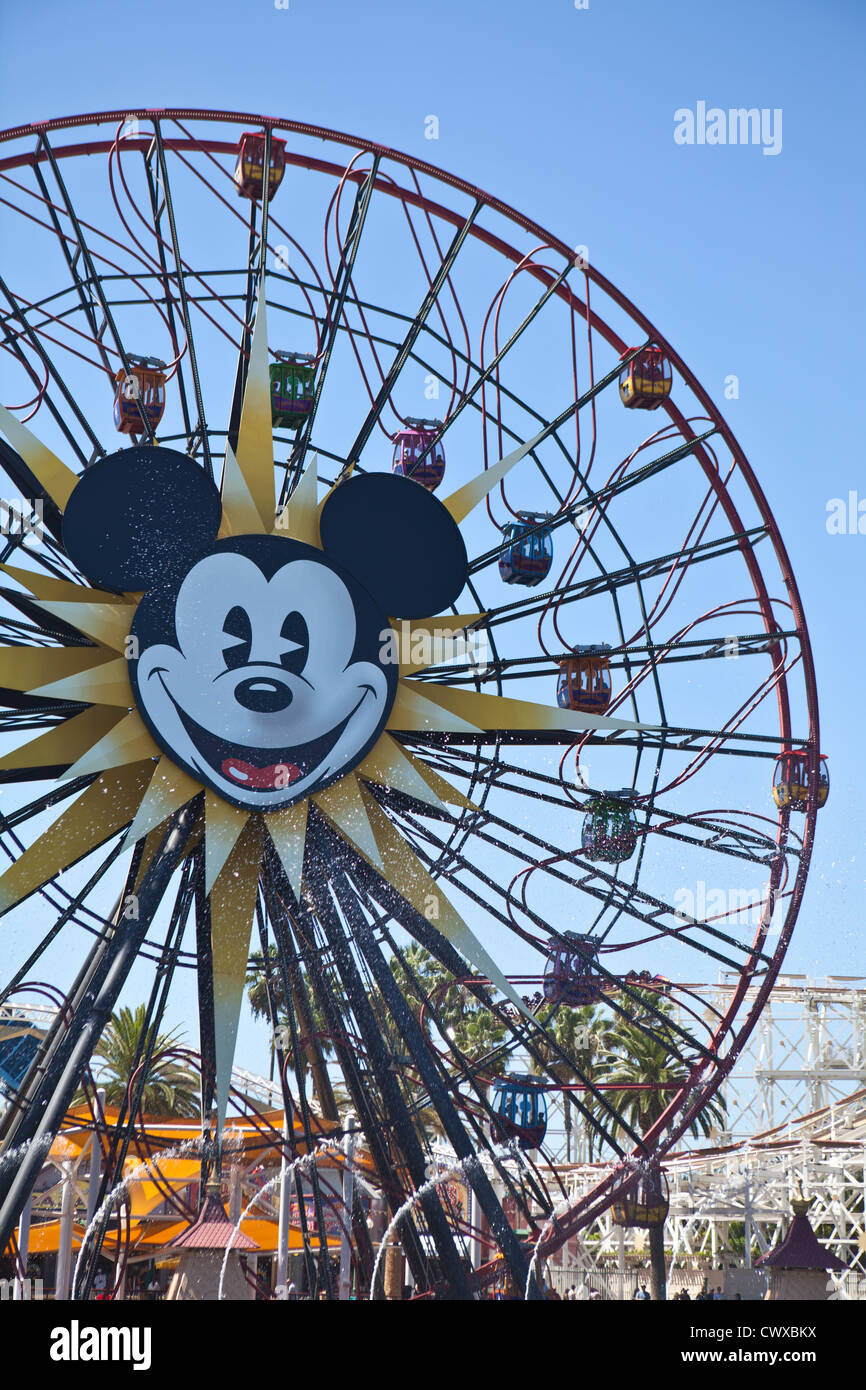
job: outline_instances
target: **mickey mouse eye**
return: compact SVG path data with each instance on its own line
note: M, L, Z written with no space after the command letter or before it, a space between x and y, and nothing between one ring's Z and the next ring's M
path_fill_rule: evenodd
M306 622L298 611L294 611L285 618L281 628L281 635L286 645L280 655L280 664L286 669L298 675L302 672L307 661L309 645L309 634Z
M236 669L249 663L252 640L252 629L249 615L241 606L237 605L229 611L223 626L223 633L230 637L236 638L237 642L223 648L223 656L228 670Z

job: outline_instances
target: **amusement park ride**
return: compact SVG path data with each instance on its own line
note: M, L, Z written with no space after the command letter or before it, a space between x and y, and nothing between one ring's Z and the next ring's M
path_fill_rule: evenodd
M146 990L151 1039L190 981L199 1001L202 1192L222 1174L235 1045L251 946L263 955L285 1117L284 1161L307 1160L295 1183L322 1215L317 1140L342 1135L348 1106L356 1113L368 1176L398 1228L416 1295L468 1298L504 1275L538 1297L530 1266L610 1210L626 1226L657 1225L668 1205L659 1163L710 1105L759 1019L786 952L805 888L817 812L828 796L811 651L796 582L769 506L734 435L675 348L601 273L527 218L455 177L390 149L299 123L217 111L158 110L81 116L5 131L1 138L4 375L0 467L44 519L38 545L10 535L2 551L2 875L8 970L0 1005L52 1004L0 1123L0 1251L8 1246L78 1089L96 1106L90 1058L128 980ZM629 1025L667 1052L670 1076L641 1124L617 1087L565 1052L555 1026L560 1011L580 1007ZM608 1171L576 1196L556 1183L544 1153L548 1108L555 1102L591 1131ZM470 1056L411 963L414 942L490 1015L502 1040ZM99 1203L115 1189L136 1136L150 1044L145 1037L125 1102L102 1132ZM685 916L673 906L677 886L699 879L765 890L758 922ZM431 1175L430 1113L471 1193L472 1229ZM343 1220L358 1288L369 1289L374 1256L356 1189ZM693 981L721 968L739 982L720 1007L701 1012ZM314 1279L332 1296L327 1242L302 1225ZM76 1288L87 1297L109 1217L94 1229ZM399 665L382 657L384 636L406 630ZM466 654L479 634L487 645L483 669ZM413 415L421 399L435 402L435 419Z

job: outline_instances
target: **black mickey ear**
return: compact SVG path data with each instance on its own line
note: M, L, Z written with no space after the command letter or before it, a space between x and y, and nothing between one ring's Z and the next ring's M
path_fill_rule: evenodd
M188 567L211 547L217 535L221 517L221 499L217 487L191 458L171 449L143 446L116 451L87 469L72 492L64 512L62 534L64 547L71 560L91 581L113 589L138 590L147 588L159 579Z
M413 618L435 615L456 601L467 579L468 559L459 527L443 504L418 482L391 474L378 473L354 476L338 486L327 499L322 512L320 530L322 545L329 556L357 577L390 617Z

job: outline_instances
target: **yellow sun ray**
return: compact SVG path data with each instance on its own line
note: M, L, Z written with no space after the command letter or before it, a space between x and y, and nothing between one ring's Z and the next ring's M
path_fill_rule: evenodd
M134 702L130 681L127 661L120 658L74 675L39 686L33 686L31 693L44 698L48 697L89 703L118 705L127 709L133 709Z
M319 524L318 485L318 455L314 454L308 463L287 504L276 520L272 529L275 534L299 541L321 548Z
M433 730L446 731L481 732L481 726L472 723L443 708L437 703L427 698L423 692L432 687L431 683L417 683L400 679L395 700L385 728L408 732L423 732Z
M454 653L448 650L452 640L485 617L482 613L459 615L442 615L426 619L402 620L398 625L395 620L391 620L400 653L400 676L407 676L449 659Z
M151 736L136 709L132 711L76 761L64 776L69 779L102 771L110 768L141 761L147 758L158 759L161 751Z
M443 811L446 809L440 797L420 771L417 761L410 755L389 735L384 734L357 769L357 776L368 782L372 782L389 789L394 789Z
M63 621L72 625L81 632L116 651L125 652L127 639L136 610L134 604L105 604L94 602L59 602L39 598L39 606Z
M129 846L153 832L171 815L185 805L202 790L201 783L194 779L164 756L158 761L144 797L124 841Z
M72 717L0 758L0 771L66 766L83 755L109 732L124 717L122 711L114 707L93 706Z
M51 683L99 669L100 665L115 664L113 653L103 648L91 647L70 647L56 648L11 646L0 648L0 688L25 691L33 691L44 683Z
M306 800L284 810L271 812L267 817L266 826L296 898L300 898L308 813L308 803Z
M370 822L379 845L384 864L386 880L409 904L430 921L482 976L487 978L531 1021L532 1016L498 967L403 838L369 792L362 792Z
M245 480L265 530L270 531L273 526L275 513L274 461L264 277L260 286L239 427L236 453L238 466Z
M458 524L471 512L520 460L533 450L546 437L547 431L545 427L529 440L519 446L515 450L481 473L443 500L444 505Z
M226 448L221 491L223 510L219 538L252 533L257 534L263 533L265 528L252 495L231 446L227 444Z
M227 1106L233 1057L244 990L251 935L259 878L263 839L259 819L248 817L243 836L236 843L210 893L210 907L213 972L217 1123L218 1135L222 1132Z
M115 595L99 588L76 584L10 565L0 564L0 571L28 590L35 599L62 602L74 602L123 604L128 600L128 595Z
M419 774L428 784L433 792L445 803L462 806L467 809L478 810L478 806L468 797L451 784L448 780L432 768L419 756L408 754L412 759L413 765Z
M240 837L246 823L250 817L250 812L230 805L207 788L205 794L205 891L210 892Z
M58 507L63 510L78 480L77 475L64 464L22 424L2 406L0 406L0 428L33 474Z
M554 730L558 729L579 731L589 729L636 731L654 731L657 726L603 716L475 691L446 686L435 682L414 682L410 680L400 684L410 687L414 698L422 698L441 710L445 719L454 718L455 724L444 723L438 726L452 729L465 728L468 721L473 721L474 727L489 731L512 729ZM400 727L391 716L389 727Z
M153 772L153 763L148 761L103 774L97 778L19 858L0 877L0 913L4 913L42 886L55 875L68 868L121 830L133 817Z
M312 799L317 808L325 817L354 848L378 870L384 870L377 840L371 827L364 798L355 772L350 774L320 792L313 795Z
M444 499L443 503L458 525L466 517L529 451L538 440L534 439L528 443L522 445L498 462L482 472Z

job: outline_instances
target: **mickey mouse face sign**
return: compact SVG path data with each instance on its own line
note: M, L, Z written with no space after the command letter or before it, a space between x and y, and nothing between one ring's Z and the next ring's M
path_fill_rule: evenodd
M364 758L384 730L396 693L399 667L380 658L389 616L426 617L455 600L466 578L466 553L457 527L440 502L418 484L388 475L364 475L343 484L329 497L321 516L322 549L274 535L251 535L216 541L221 508L217 490L194 461L173 451L143 447L123 451L90 468L77 485L64 514L64 543L68 552L88 577L115 589L146 589L131 627L130 678L136 704L153 737L170 758L233 805L266 811L290 805L344 776Z
M130 670L137 705L156 739L175 760L230 801L246 807L274 808L321 788L358 763L382 732L396 691L397 668L377 661L387 618L352 577L311 546L272 536L251 536L220 543L179 582L144 598L131 628L141 654Z

